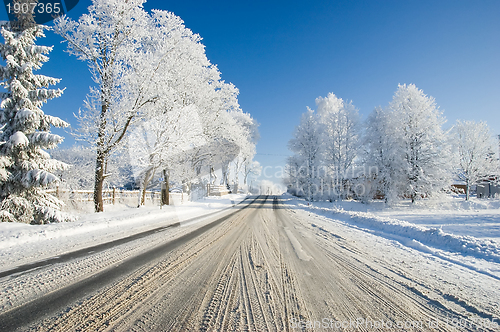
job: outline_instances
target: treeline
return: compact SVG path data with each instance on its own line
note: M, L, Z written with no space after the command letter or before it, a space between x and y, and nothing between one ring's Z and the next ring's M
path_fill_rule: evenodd
M445 118L432 97L428 96L414 85L399 85L387 108L376 108L365 121L361 121L358 111L351 102L347 102L330 93L326 98L316 98L317 112L309 109L303 115L289 143L289 149L295 153L288 161L285 181L290 193L311 200L335 200L353 197L365 200L383 198L389 202L409 197L414 203L418 199L431 197L448 190L454 180L462 180L466 187L466 198L468 200L471 186L483 180L497 180L498 170L495 143L485 122L459 121L449 130L443 130Z

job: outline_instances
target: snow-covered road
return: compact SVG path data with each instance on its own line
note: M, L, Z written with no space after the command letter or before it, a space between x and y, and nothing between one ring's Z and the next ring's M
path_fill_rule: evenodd
M299 207L286 199L261 196L245 208L232 209L185 227L172 227L84 256L13 275L0 279L1 308L0 325L4 330L18 326L21 330L54 331L229 331L349 330L364 331L383 330L428 331L498 330L500 287L498 279L402 245L392 240L342 224Z

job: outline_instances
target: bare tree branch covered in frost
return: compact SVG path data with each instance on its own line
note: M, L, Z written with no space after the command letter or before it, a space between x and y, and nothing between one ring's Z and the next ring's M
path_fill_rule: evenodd
M78 145L67 148L59 148L52 151L51 155L55 158L71 165L70 169L60 170L54 173L60 178L60 187L72 190L89 190L93 188L94 184L95 156L95 149L88 147ZM128 158L125 153L118 153L108 160L105 166L105 172L110 175L106 177L105 185L109 189L114 187L121 188L131 184L133 180L132 172Z
M62 202L44 191L59 180L53 172L69 167L64 163L52 158L46 150L56 147L64 138L49 132L51 127L67 127L67 123L58 118L46 114L40 109L48 100L61 96L64 90L59 89L50 89L49 86L57 84L61 80L43 75L36 75L32 72L41 68L43 63L49 60L47 55L53 47L35 45L36 38L45 37L44 32L45 26L31 26L23 30L19 30L2 28L1 33L5 41L0 47L0 54L5 63L0 68L1 86L7 91L1 94L0 119L3 131L0 135L0 205L0 221L40 224L73 220L72 217L61 212Z
M258 161L254 161L247 159L243 162L243 173L244 185L246 186L248 182L248 179L252 177L258 177L260 176L262 171L262 167Z

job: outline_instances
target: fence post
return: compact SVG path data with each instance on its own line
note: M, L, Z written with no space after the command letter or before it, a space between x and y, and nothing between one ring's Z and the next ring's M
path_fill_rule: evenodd
M113 187L112 198L112 204L115 205L116 189L116 187Z

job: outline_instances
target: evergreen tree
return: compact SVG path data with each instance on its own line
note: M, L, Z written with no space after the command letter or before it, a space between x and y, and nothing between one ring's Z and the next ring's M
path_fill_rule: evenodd
M49 89L50 85L56 84L61 80L41 75L34 75L32 70L38 70L48 59L47 55L53 48L35 45L36 38L45 37L43 26L31 26L24 29L2 27L1 33L5 41L0 47L0 54L5 62L0 68L0 84L4 89L0 106L0 123L3 127L0 136L0 189L0 221L39 224L72 220L69 216L59 211L63 203L44 190L59 179L52 172L69 166L52 158L45 150L53 148L62 142L63 138L50 132L50 126L59 127L68 127L67 123L56 117L44 114L40 107L49 100L62 95L63 89Z

